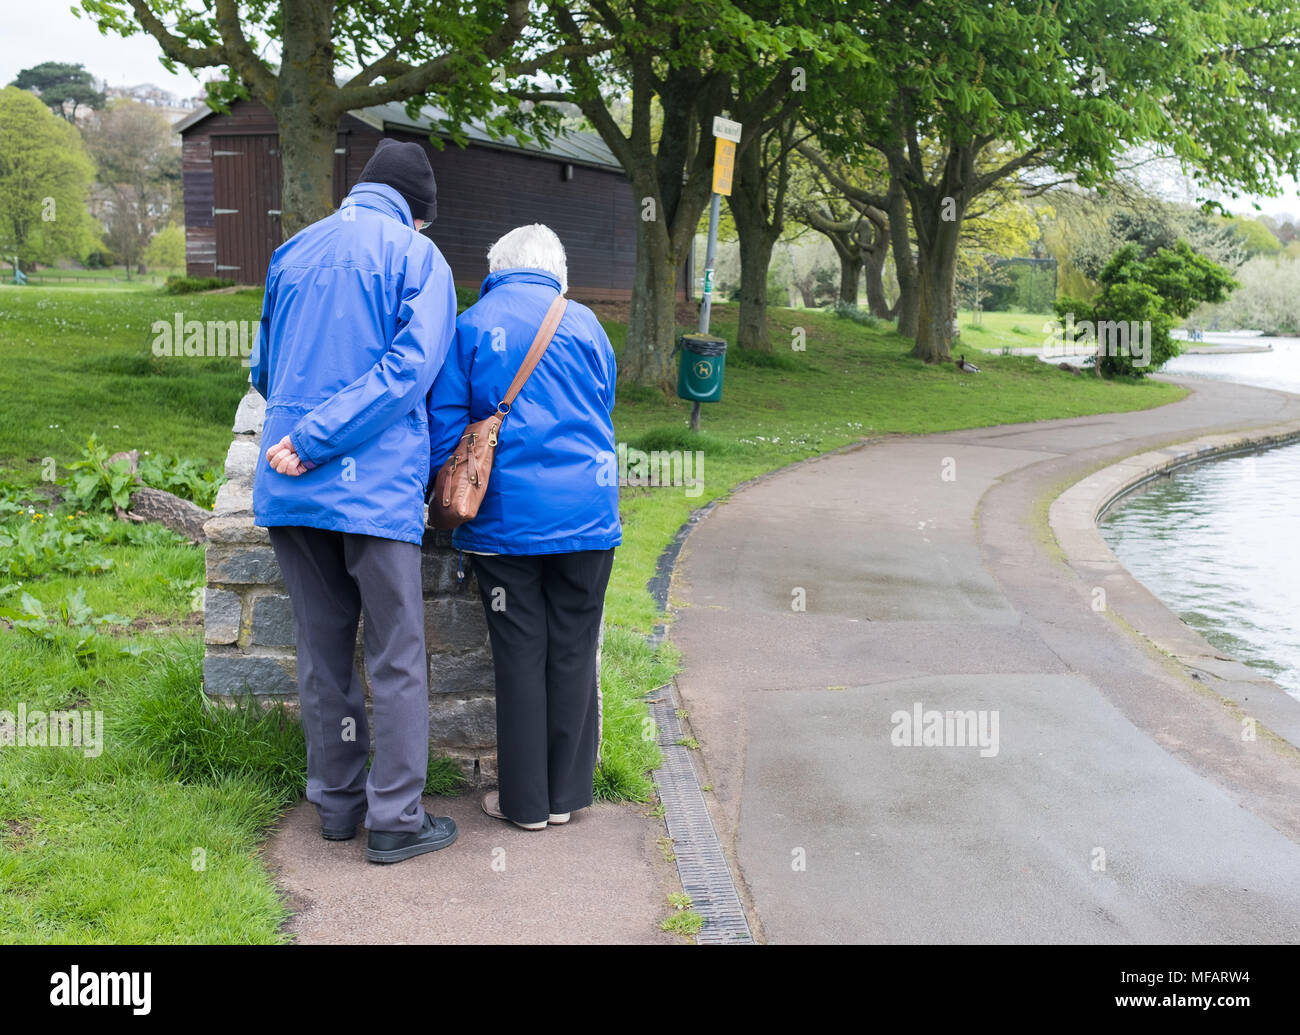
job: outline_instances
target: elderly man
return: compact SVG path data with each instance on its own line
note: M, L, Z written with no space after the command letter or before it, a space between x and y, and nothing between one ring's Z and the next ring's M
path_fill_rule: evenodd
M418 231L436 215L436 183L427 155L419 144L383 140L338 211L301 231L275 251L268 272L253 384L267 400L264 440L270 444L255 473L253 505L257 524L266 526L291 599L296 626L298 687L307 748L307 798L318 807L324 839L349 840L362 820L369 831L367 858L374 863L393 863L448 846L457 838L454 821L425 813L421 796L427 778L428 706L421 575L424 496L429 470L426 397L454 338L456 302L451 270L436 246ZM373 701L375 754L367 775L370 740L363 686L352 660L361 610Z
M473 555L492 646L495 672L499 790L484 797L486 813L532 831L568 823L571 813L591 804L599 735L596 648L615 547L621 542L617 484L608 479L602 459L616 451L611 413L615 398L616 356L601 325L589 308L570 300L549 345L503 421L493 467L476 517L453 532L454 545ZM508 232L488 252L489 271L477 303L459 316L455 343L430 396L433 461L439 468L453 451L467 422L482 420L498 409L550 306L567 288L567 263L562 243L548 227L535 223Z

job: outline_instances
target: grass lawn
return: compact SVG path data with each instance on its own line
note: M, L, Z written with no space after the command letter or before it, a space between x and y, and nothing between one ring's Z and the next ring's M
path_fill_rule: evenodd
M979 314L980 326L974 325L975 315L969 309L959 312L962 345L956 351L968 347L973 349L998 351L1005 347L1018 348L1035 348L1043 346L1047 333L1043 328L1047 321L1057 322L1055 313L986 312Z
M0 710L74 708L104 712L105 748L96 758L79 749L0 750L0 940L14 942L277 942L285 911L256 852L268 827L302 789L302 732L281 714L203 709L200 686L202 648L193 599L203 579L203 553L156 529L127 527L41 505L41 458L53 457L60 478L92 432L112 450L136 448L219 464L228 446L230 421L248 375L238 359L157 358L150 351L154 319L257 320L258 293L169 297L148 288L94 290L77 288L0 288L0 399L0 535L38 543L39 549L0 549L0 607L25 613L21 595L30 594L50 617L22 628L0 621ZM723 402L705 407L701 435L687 430L688 404L647 390L621 389L614 417L618 440L642 450L701 450L701 487L626 488L621 501L624 536L607 599L605 764L596 781L601 798L645 800L658 749L641 738L647 692L671 678L677 661L670 643L653 652L643 636L660 617L646 589L657 557L692 510L759 474L869 435L923 432L1150 407L1182 397L1173 385L1074 378L1033 360L982 354L978 377L909 359L905 339L823 313L779 309L771 315L777 351L765 356L729 355ZM983 346L964 329L964 345L992 348L1019 343L1010 328L994 330L986 313ZM736 308L715 307L713 329L734 341ZM625 329L612 322L606 326L618 349ZM431 765L431 787L445 775ZM788 348L800 336L806 350Z

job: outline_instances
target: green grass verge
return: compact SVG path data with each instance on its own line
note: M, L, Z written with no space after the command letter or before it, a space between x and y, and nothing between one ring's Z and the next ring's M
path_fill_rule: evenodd
M102 629L86 641L71 632L46 641L0 626L0 710L73 707L105 713L105 752L94 759L75 747L0 751L0 893L11 906L0 915L0 940L12 942L280 942L284 908L256 852L281 810L302 791L303 757L301 728L283 712L206 707L200 691L202 647L191 608L204 573L201 551L169 542L85 544L114 563L101 575L42 575L0 588L0 606L30 592L50 611L81 586L93 612L125 615L133 626ZM775 352L729 355L723 403L705 407L702 434L687 430L688 404L647 390L621 389L615 415L618 440L640 450L701 450L700 487L626 488L620 496L624 535L609 588L603 670L606 733L595 791L602 800L644 800L653 792L647 773L660 762L644 697L671 678L679 661L670 642L652 650L644 636L662 617L645 588L659 555L692 511L750 478L869 435L922 432L1149 407L1181 397L1172 385L1076 379L1030 360L984 355L976 378L909 359L904 339L820 312L773 310ZM257 292L177 297L114 289L0 289L0 386L8 418L0 423L0 481L36 484L44 457L54 457L60 478L92 431L112 450L137 448L220 463L228 446L230 421L248 375L238 359L164 358L151 353L153 320L257 320L260 302ZM459 779L447 760L432 759L428 787L435 794L453 791ZM734 341L735 307L717 306L713 329ZM617 349L626 335L622 325L606 324Z

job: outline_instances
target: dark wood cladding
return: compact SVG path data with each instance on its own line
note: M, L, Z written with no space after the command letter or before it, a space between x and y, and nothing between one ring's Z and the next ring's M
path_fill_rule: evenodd
M519 152L481 144L460 148L448 142L438 151L424 134L397 130L385 133L349 114L341 120L333 199L337 205L360 177L362 170L382 136L419 142L428 151L438 184L438 217L429 233L448 261L458 284L476 287L487 273L486 250L501 234L518 225L541 221L557 232L566 247L571 297L590 300L623 299L630 297L635 264L635 221L640 212L626 177L615 170L572 164L572 179L566 179L564 157ZM265 215L279 208L280 167L275 123L268 110L249 102L236 102L229 115L213 114L184 131L183 168L187 234L187 264L191 275L220 275L253 284L263 280L271 251L281 240L278 220ZM216 215L222 208L240 211Z

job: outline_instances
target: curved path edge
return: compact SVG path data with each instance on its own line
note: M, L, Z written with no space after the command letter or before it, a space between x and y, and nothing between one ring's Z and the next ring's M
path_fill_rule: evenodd
M1070 568L1086 581L1104 589L1103 608L1116 614L1137 634L1180 665L1188 676L1240 707L1243 713L1300 750L1300 704L1272 679L1211 644L1154 595L1123 565L1103 539L1097 523L1108 508L1130 491L1151 480L1181 468L1238 453L1282 446L1300 441L1300 420L1269 427L1208 435L1133 455L1081 478L1050 501L1048 522Z
M839 455L815 457L736 488L687 529L671 568L670 634L684 662L673 683L700 751L692 759L706 785L706 802L756 939L763 942L1133 943L1295 941L1300 926L1300 753L1294 745L1300 704L1262 674L1216 654L1129 573L1100 539L1094 517L1116 493L1156 471L1228 451L1280 443L1300 431L1300 396L1210 381L1179 402L1149 410L877 439ZM1001 716L1001 748L984 755L967 745L923 751L890 735L895 716L927 707ZM1264 727L1255 745L1240 735L1247 715ZM1073 503L1079 508L1058 541L1056 527ZM1090 606L1096 586L1106 587L1106 610Z

